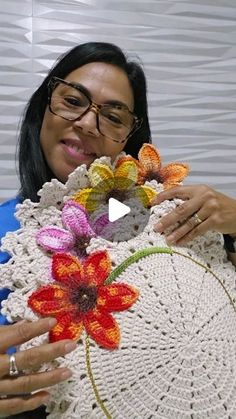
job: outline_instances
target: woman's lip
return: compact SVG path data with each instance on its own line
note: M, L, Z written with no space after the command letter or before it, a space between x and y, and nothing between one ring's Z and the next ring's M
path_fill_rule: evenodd
M88 151L83 149L81 145L81 150L77 141L77 144L76 145L74 141L73 143L70 141L63 140L62 139L61 144L65 153L69 156L75 160L80 160L78 161L84 160L93 159L97 157L95 153L91 153ZM74 148L73 146L75 146L79 148L79 149Z
M79 139L68 138L64 138L60 141L63 143L67 146L69 147L71 146L72 148L75 147L84 151L85 153L94 155L96 154L86 143L86 147Z

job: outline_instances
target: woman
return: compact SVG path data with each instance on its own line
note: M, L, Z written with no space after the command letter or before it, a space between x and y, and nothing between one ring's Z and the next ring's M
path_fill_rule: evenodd
M89 166L96 157L106 155L114 159L123 149L135 157L143 143L149 141L150 133L147 111L146 86L145 76L139 64L129 61L118 47L105 43L89 43L75 47L58 61L28 103L22 124L19 141L19 167L21 186L19 197L0 206L0 215L2 222L0 237L4 236L7 231L13 231L20 227L14 216L16 204L27 198L38 201L37 192L45 182L55 177L64 182L72 171L84 162ZM35 374L14 378L14 394L22 393L22 387L29 393L43 387L54 384L69 376L69 371L54 370L46 376ZM5 326L7 332L1 354L10 346L19 344L38 334L46 333L50 327L46 321L30 324ZM27 397L27 401L22 397L16 397L0 400L0 414L8 415L33 409L42 404L48 392L43 391ZM39 365L48 359L65 354L68 347L68 341L33 350L31 366ZM82 109L73 120L67 120L64 100L71 105L75 104ZM18 369L23 369L29 354L23 351L15 354L15 361ZM9 356L1 355L0 364L3 372L1 376L5 376L9 370ZM2 252L0 256L1 263L6 263L10 256ZM11 389L5 386L4 396L12 393ZM2 383L7 379L9 386L13 378L3 378ZM3 290L3 298L7 296L9 290ZM39 415L40 419L45 415L40 410ZM32 417L36 418L35 411ZM17 337L17 332L22 338ZM23 418L27 417L25 412Z
M28 197L34 201L38 200L37 192L45 182L55 177L64 183L72 171L78 166L85 163L89 166L96 158L105 155L114 159L123 150L135 157L143 143L150 141L150 132L147 111L146 86L145 77L141 68L137 63L128 61L119 48L107 43L88 43L76 47L60 59L31 98L27 107L20 134L19 153L19 163L21 186L19 197L5 204L0 215L6 218L1 236L10 230L15 230L18 226L14 216L15 204ZM207 220L212 212L200 211L206 203L198 199L199 187L191 187L187 190L183 187L175 190L176 194L187 200L180 210L163 218L163 223L157 227L163 233L167 226L178 221L182 221L181 234L177 230L178 237L186 236L186 240L202 233L201 228L210 229L218 227ZM38 389L59 382L69 371L58 372L58 370L43 374L33 374L16 378L9 378L9 358L6 354L0 357L0 391L4 396L12 394L22 393L22 385L27 394ZM33 367L64 353L72 342L62 342L29 350L18 352L11 361L10 368L22 370L28 365L27 359L32 356L30 364ZM1 348L2 355L10 345L16 345L50 329L50 320L46 319L35 323L27 323L5 326L4 343ZM43 403L48 392L40 391L26 398L14 396L0 400L0 414L7 415L34 409ZM236 227L231 209L236 207L235 201L204 187L214 197L213 201L222 206L222 218L227 219L219 230L225 233L236 233ZM159 200L172 198L176 195L171 192L160 194ZM74 113L67 112L68 104L76 109ZM197 210L199 226L192 219ZM7 262L8 255L2 253L2 263ZM4 384L8 384L7 391L3 392ZM45 417L40 413L40 418ZM191 235L187 235L191 229ZM24 412L24 418L28 417Z

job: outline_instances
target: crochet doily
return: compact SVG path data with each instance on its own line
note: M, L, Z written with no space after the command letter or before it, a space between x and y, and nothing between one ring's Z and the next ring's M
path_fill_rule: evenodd
M112 269L104 284L127 284L139 291L139 297L128 310L112 312L119 326L121 336L118 348L113 350L105 349L83 331L78 341L78 347L74 352L41 367L43 371L56 366L69 366L74 375L67 381L50 388L51 399L47 407L48 419L126 418L223 419L236 418L236 335L235 268L227 259L220 233L210 232L184 247L167 247L163 236L153 231L153 227L160 218L182 202L177 200L167 201L150 209L148 222L143 231L129 240L108 240L98 235L91 237L86 250L87 257L99 251L108 251ZM45 184L39 193L40 201L36 204L27 199L17 207L17 216L21 223L21 230L7 234L3 241L2 250L10 252L11 260L0 268L0 285L8 287L14 291L3 304L3 312L11 322L22 319L33 320L39 318L28 304L29 297L39 288L53 283L52 274L52 252L39 245L38 232L49 226L65 229L62 219L63 208L80 191L91 186L88 172L84 164L71 174L65 185L56 180ZM48 334L22 345L22 350L48 341ZM127 228L137 231L135 218L140 216L137 202L137 214L127 218ZM154 179L144 184L159 192L164 187ZM98 163L114 168L109 159L101 158ZM97 215L101 213L100 206ZM87 260L83 254L82 260Z

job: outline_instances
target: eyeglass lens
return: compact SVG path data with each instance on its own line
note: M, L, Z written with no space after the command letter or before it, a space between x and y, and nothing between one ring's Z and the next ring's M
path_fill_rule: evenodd
M75 120L84 114L91 107L91 102L87 96L80 90L63 83L58 83L52 93L50 106L53 113L67 120ZM104 104L96 107L96 111L98 114L99 126L99 130L103 135L111 138L117 141L123 141L131 131L135 123L135 119L131 112L125 107L117 105Z

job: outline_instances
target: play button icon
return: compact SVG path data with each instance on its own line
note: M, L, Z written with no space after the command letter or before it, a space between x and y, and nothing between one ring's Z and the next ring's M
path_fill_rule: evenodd
M129 213L131 212L130 207L122 203L116 199L114 198L110 198L108 202L108 214L109 222L113 222L123 217Z
M130 177L126 166L130 163L129 159L123 163L127 163L120 175L117 167L114 172L110 173L110 168L102 165L97 168L97 173L94 183L92 187L81 189L74 197L75 201L84 206L88 213L89 222L94 232L95 238L101 238L114 243L118 243L130 240L140 235L148 224L150 216L150 204L151 200L156 194L155 190L149 185L139 185L135 176L136 165L130 167ZM106 174L108 178L104 178Z

